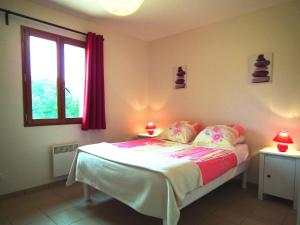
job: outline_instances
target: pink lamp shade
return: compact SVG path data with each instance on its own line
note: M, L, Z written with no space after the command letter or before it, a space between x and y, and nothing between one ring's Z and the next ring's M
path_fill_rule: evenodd
M148 132L149 135L153 135L154 131L156 128L155 124L152 122L148 122L145 128Z
M273 141L278 142L279 142L277 146L277 147L279 151L284 152L288 149L288 144L292 144L293 142L292 138L289 135L287 131L281 131L274 137Z

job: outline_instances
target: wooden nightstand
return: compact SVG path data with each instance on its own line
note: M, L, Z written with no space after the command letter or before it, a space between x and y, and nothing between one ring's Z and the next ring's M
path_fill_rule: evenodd
M153 135L149 135L148 133L142 133L137 135L139 139L140 138L151 138L156 137L162 132L159 130L155 130Z
M262 200L264 194L267 194L287 199L294 201L294 208L297 209L298 196L300 187L300 151L293 149L288 149L287 152L279 152L276 147L273 148L269 147L261 150L260 151L259 186L259 190L258 199Z

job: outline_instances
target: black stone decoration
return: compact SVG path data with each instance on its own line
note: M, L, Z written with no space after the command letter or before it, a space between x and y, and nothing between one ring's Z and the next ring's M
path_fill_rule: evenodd
M259 83L266 82L270 82L269 70L268 66L270 65L270 61L265 58L264 54L259 54L257 58L255 63L254 64L255 69L253 73L252 74L252 83Z
M176 75L175 85L175 89L186 88L186 73L183 69L181 65L180 67L178 67Z

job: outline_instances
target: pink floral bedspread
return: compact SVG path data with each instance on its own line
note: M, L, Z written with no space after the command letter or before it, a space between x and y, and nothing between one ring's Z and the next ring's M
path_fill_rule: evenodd
M187 149L180 152L176 152L170 155L171 157L178 158L187 158L191 160L197 164L202 174L203 184L206 184L223 174L233 167L237 166L237 157L233 150L225 150L208 148L200 147L195 147L193 148Z
M150 145L154 145L167 146L167 141L160 140L158 139L150 138L146 138L144 139L140 139L132 141L122 142L115 143L112 145L114 145L121 148L127 148L138 147Z
M196 163L199 168L202 175L203 184L206 184L220 176L226 172L230 169L237 166L237 157L235 152L231 150L209 148L199 147L194 147L190 145L186 144L156 139L141 139L133 141L114 143L114 145L120 148L130 148L137 151L143 151L161 155L168 157L175 158L183 158L188 159Z

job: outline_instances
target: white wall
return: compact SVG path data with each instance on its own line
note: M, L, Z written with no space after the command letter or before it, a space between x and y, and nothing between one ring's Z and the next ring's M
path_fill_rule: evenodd
M77 142L81 144L92 143L103 141L116 141L134 138L137 132L143 131L147 118L148 61L149 44L145 42L114 32L90 22L53 10L29 1L1 0L0 7L21 13L85 32L91 31L103 34L105 39L104 48L106 102L107 130L82 132L79 125L69 125L34 127L23 127L23 118L22 81L20 25L25 25L77 38L83 38L82 36L18 18L10 15L10 25L6 26L4 22L4 14L0 12L0 108L0 144L0 173L4 173L4 178L0 183L0 195L51 182L51 160L49 146L58 143Z
M296 143L294 146L300 146L300 28L300 5L299 1L282 5L206 26L152 42L150 48L149 96L150 110L149 114L159 126L165 126L172 121L183 119L194 119L207 124L241 123L246 129L246 136L254 159L251 172L251 180L256 183L258 172L257 150L264 146L275 145L271 140L280 129L287 129ZM266 84L250 84L248 74L248 56L260 52L274 52L273 82ZM181 65L188 65L187 82L188 88L183 90L172 90L174 68Z

